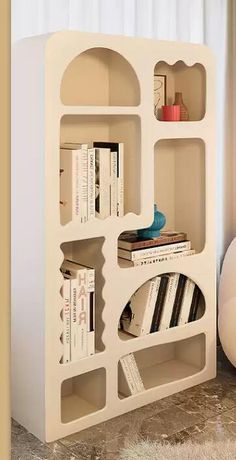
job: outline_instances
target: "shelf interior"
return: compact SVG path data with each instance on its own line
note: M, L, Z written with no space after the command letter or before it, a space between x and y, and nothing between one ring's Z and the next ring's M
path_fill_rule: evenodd
M97 47L88 50L75 57L70 63L63 74L61 86L61 100L63 105L92 106L137 106L140 102L140 89L138 80L135 71L127 60L120 54L110 49Z
M134 352L134 355L137 365L145 390L187 378L201 371L205 365L205 334L200 334L193 337L167 344L159 345ZM121 399L130 396L130 392L121 366L119 364L118 373L118 389Z
M61 419L62 423L67 423L102 409L105 405L106 399L106 372L104 368L100 368L92 371L63 381L61 388Z
M183 101L188 111L190 121L196 121L200 120L204 117L206 109L206 72L204 66L201 64L197 63L192 66L188 66L182 61L177 61L174 65L170 65L163 61L161 61L156 64L154 71L154 75L166 76L165 84L166 90L166 105L173 105L175 98L175 92L182 92ZM160 121L162 119L161 110L160 108L157 112L157 117Z
M166 217L166 229L171 230L183 231L187 233L187 237L191 240L192 248L199 252L203 250L205 243L205 227L206 223L205 216L205 143L200 139L193 138L189 139L181 139L161 140L156 143L155 148L154 170L155 180L155 200L160 211L164 213Z
M102 292L105 282L104 278L102 274L102 270L105 260L102 251L102 247L105 239L101 237L99 238L94 238L83 240L69 242L61 244L61 249L63 252L65 258L90 267L95 269L95 346L96 352L103 351L105 347L102 341L102 336L104 328L104 323L102 320L102 314L104 306L104 301L102 296Z
M61 143L69 142L72 143L86 143L90 144L95 141L102 141L119 142L124 144L124 213L132 212L136 214L140 214L140 205L141 161L141 152L140 143L141 145L140 119L138 116L128 115L96 115L98 116L64 115L61 120Z

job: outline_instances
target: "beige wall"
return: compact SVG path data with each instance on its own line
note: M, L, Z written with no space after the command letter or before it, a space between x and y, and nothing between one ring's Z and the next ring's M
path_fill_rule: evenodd
M9 361L10 347L9 343L10 329L10 293L9 295L10 277L10 205L10 158L9 123L10 111L9 107L10 71L10 0L0 0L0 56L1 62L0 85L0 190L0 268L0 321L1 325L0 340L0 348L1 352L0 365L0 459L8 460L10 447L10 397L9 374Z

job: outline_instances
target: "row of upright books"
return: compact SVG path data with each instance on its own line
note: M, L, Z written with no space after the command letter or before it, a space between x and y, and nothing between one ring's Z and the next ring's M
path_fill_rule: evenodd
M84 223L96 217L104 219L110 216L115 216L122 217L124 214L124 147L123 143L109 142L94 142L90 144L66 143L62 144L60 150L60 203L61 223L66 224L75 218L79 218L79 222Z
M135 336L139 336L167 329L173 327L182 325L196 320L200 311L200 305L201 291L194 281L184 275L177 273L167 273L169 274L159 275L147 281L134 293L122 312L119 325L120 329Z
M191 255L195 253L195 251L191 246L191 241L187 239L187 234L183 232L173 231L161 231L160 236L153 238L142 238L138 236L137 232L133 231L134 232L125 232L121 234L118 240L118 251L119 263L122 267L139 266L165 261L171 260Z
M63 276L63 284L61 294L63 298L62 320L63 324L62 340L63 346L63 353L61 363L65 364L70 362L74 362L91 355L95 354L95 272L94 268L88 267L69 260L64 260L61 268L61 272Z

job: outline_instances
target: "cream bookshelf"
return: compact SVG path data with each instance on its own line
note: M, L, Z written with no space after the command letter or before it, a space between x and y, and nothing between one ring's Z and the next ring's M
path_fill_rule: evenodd
M106 420L214 377L216 372L215 353L215 195L214 92L215 70L213 58L207 48L203 46L126 37L65 31L50 35L26 39L16 44L13 51L12 168L12 375L13 417L42 440L52 441ZM104 220L96 219L81 225L75 220L65 225L60 224L59 191L59 141L87 142L91 140L107 140L125 142L125 214L123 218L110 217ZM193 279L201 289L205 314L193 323L129 340L118 333L118 323L122 310L133 293L147 280L155 275L170 272L179 272ZM75 363L59 364L62 354L61 287L63 280L59 270L64 257L69 255L96 268L96 353ZM187 232L197 253L193 256L143 267L122 268L117 262L117 238L123 231L146 227L152 223L154 199L167 217L168 227ZM183 91L185 103L190 112L190 121L171 123L158 121L154 116L153 93L154 71L168 75L168 101L173 102L174 91ZM134 352L146 391L121 399L119 393L119 358L130 352Z

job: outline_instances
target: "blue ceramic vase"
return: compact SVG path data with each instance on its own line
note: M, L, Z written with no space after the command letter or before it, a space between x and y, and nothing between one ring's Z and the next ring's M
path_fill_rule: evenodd
M164 214L159 211L158 212L157 206L158 205L154 204L154 220L151 226L147 228L138 230L138 235L139 237L144 239L149 238L155 238L159 236L160 236L160 231L164 226L166 222L166 218Z

